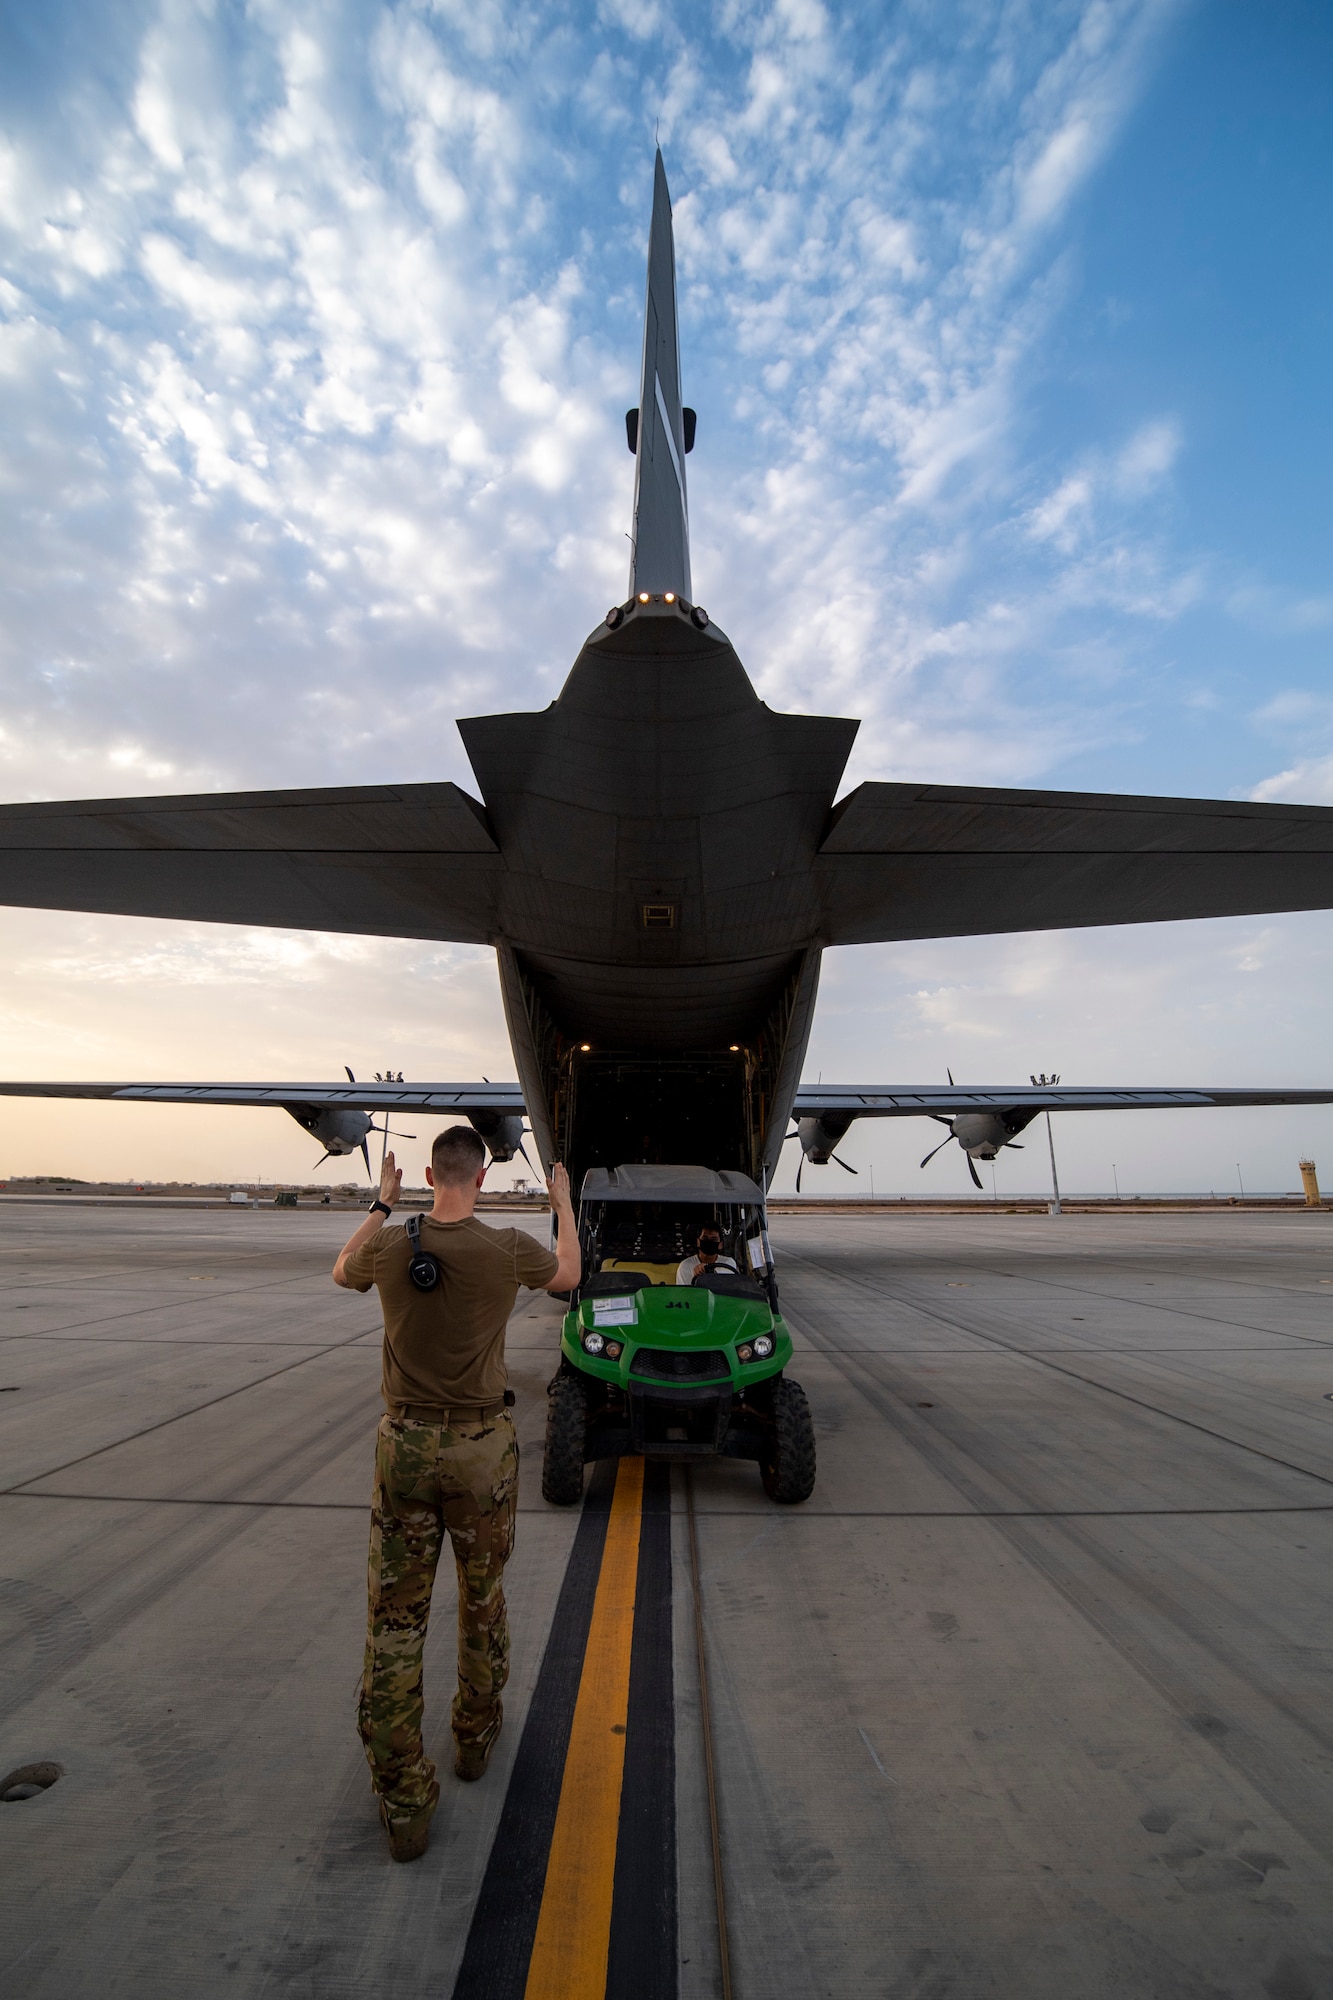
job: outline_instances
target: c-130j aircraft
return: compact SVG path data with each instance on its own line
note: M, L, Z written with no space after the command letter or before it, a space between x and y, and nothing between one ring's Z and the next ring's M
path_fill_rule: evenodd
M798 1135L804 1162L825 1165L856 1118L926 1116L943 1120L969 1159L992 1158L1043 1111L1333 1102L1333 1090L1009 1088L801 1086L824 947L1333 907L1333 808L867 781L837 799L857 721L773 712L757 695L729 639L693 595L685 472L696 420L682 400L671 204L660 150L656 155L639 407L626 416L636 467L629 595L588 636L557 699L544 710L459 721L481 799L450 782L14 805L0 808L0 903L492 945L519 1083L0 1083L0 1094L282 1106L333 1155L364 1149L373 1113L427 1110L468 1117L499 1162L514 1157L527 1115L542 1162L565 1159L576 1191L589 1167L685 1161L745 1174L767 1189L787 1137Z

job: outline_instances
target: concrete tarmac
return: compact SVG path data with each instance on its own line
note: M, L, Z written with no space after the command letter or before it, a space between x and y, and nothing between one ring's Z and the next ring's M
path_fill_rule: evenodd
M1326 2000L1333 1992L1333 1214L781 1216L773 1228L786 1310L819 1432L819 1481L805 1507L775 1509L747 1464L709 1461L692 1472L732 1988L738 1999L923 2000ZM560 1308L543 1296L520 1298L508 1339L525 1460L518 1547L507 1577L515 1649L505 1731L486 1780L464 1788L447 1773L453 1594L443 1573L427 1661L428 1743L443 1766L444 1795L429 1855L407 1868L389 1860L354 1728L379 1346L375 1298L337 1292L326 1275L350 1218L280 1211L165 1213L27 1208L0 1220L0 1775L42 1760L64 1767L48 1791L0 1805L0 1994L43 1999L444 2000L452 1991L579 1517L540 1501L537 1460ZM680 2000L722 1991L683 1472L673 1473L673 1595Z

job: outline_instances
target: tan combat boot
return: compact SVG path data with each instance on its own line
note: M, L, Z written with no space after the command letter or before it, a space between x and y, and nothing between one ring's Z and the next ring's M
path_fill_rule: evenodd
M485 1773L493 1747L499 1736L503 1721L502 1711L483 1738L456 1738L455 1773L463 1782L472 1782L480 1779Z
M480 1743L474 1739L456 1743L455 1771L458 1778L466 1783L478 1780L483 1776L487 1767L493 1742Z
M394 1861L404 1863L420 1858L425 1853L429 1843L430 1826L439 1798L439 1785L433 1781L431 1802L418 1813L411 1816L390 1816L385 1801L380 1800L380 1815L389 1839L390 1851Z

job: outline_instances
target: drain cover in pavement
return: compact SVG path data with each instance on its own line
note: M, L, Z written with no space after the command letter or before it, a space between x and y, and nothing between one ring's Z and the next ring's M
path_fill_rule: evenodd
M54 1762L39 1762L17 1767L0 1780L0 1803L20 1802L39 1795L54 1785L62 1774L62 1768Z

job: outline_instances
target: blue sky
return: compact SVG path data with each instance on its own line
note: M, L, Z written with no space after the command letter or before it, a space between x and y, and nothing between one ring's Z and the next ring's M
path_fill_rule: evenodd
M625 573L632 472L620 418L634 397L653 136L660 132L676 205L686 392L701 414L691 487L696 585L773 705L863 718L850 776L1333 801L1329 213L1333 16L1320 5L1140 4L722 5L167 5L9 7L0 23L1 790L10 799L446 777L471 784L453 717L546 703ZM1054 1066L1071 1081L1326 1082L1325 1009L1333 920L1325 915L831 953L809 1075L878 1081L1003 1080ZM0 924L0 1064L9 1075L335 1075L343 1060L437 1077L509 1070L489 955L461 949L6 911ZM246 1114L13 1111L0 1169L302 1173L307 1143ZM1239 1150L1250 1185L1287 1185L1333 1114L1067 1121L1071 1181L1102 1186L1130 1152L1138 1186L1210 1186ZM862 1128L849 1145L882 1185L918 1187L922 1131Z

